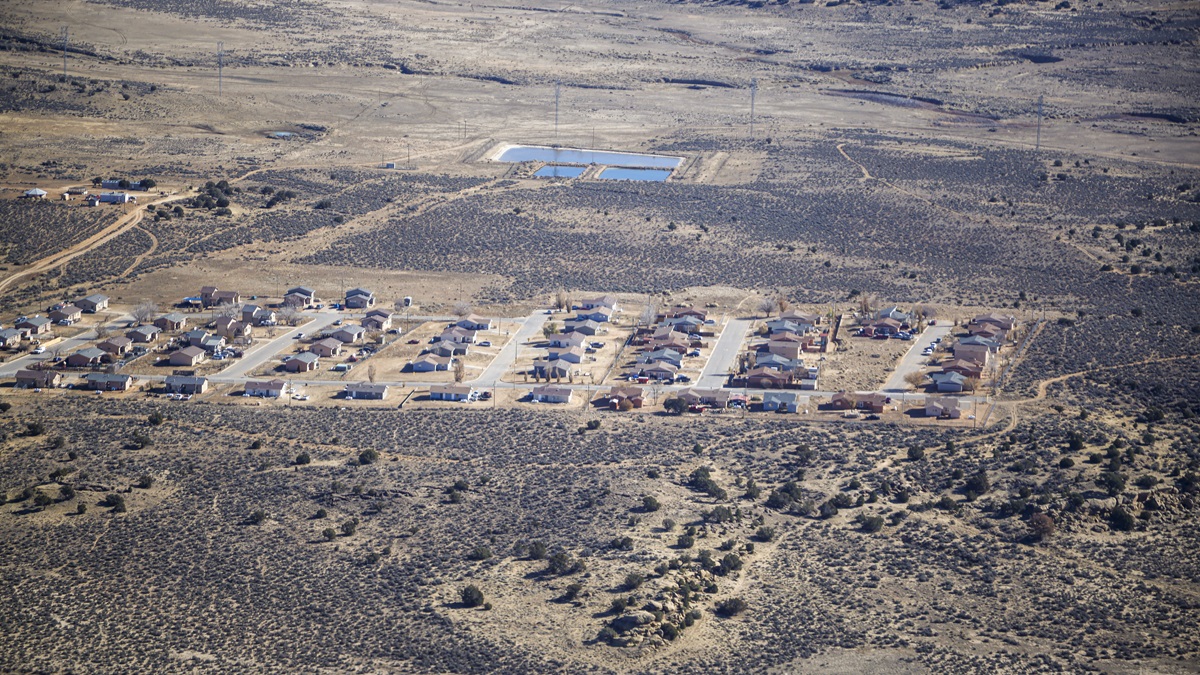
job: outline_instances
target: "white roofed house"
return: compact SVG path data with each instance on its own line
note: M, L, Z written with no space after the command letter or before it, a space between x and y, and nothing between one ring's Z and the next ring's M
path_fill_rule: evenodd
M430 399L434 400L455 401L468 401L474 389L467 385L457 384L446 384L444 385L435 385L430 388Z
M284 380L276 379L267 381L248 381L245 386L245 394L252 397L278 398L287 392L287 385Z
M385 399L389 391L389 385L385 384L378 384L366 382L353 382L346 385L344 390L345 397L349 399L366 399L381 400Z
M449 356L437 356L432 354L428 354L410 363L410 370L413 372L426 372L445 371L449 370L453 362L453 357Z
M579 301L577 308L585 310L591 310L600 307L604 307L614 312L618 311L617 300L614 296L607 295L596 297L583 299Z

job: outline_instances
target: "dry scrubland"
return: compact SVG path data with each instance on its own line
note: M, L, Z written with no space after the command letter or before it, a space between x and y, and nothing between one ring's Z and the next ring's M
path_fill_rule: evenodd
M268 296L308 282L326 297L346 283L374 288L386 302L411 294L431 314L464 300L516 317L558 290L734 305L757 292L824 306L926 302L1050 316L1012 371L988 429L599 413L513 403L503 387L501 406L417 403L398 412L393 405L222 405L227 384L191 403L124 397L3 394L0 416L0 575L0 671L758 672L1196 671L1200 412L1200 264L1193 7L1123 3L584 3L567 8L410 3L112 1L6 4L0 9L1 235L6 277L114 222L114 209L8 200L34 184L52 192L102 176L152 177L179 196L118 236L3 293L5 317L92 291L168 304L210 282ZM547 142L555 79L563 80L561 143L683 154L689 162L666 184L537 181L481 158L499 142ZM72 23L70 74L60 81L53 35ZM756 138L746 138L747 84L760 80ZM225 96L215 96L214 41L226 41ZM1042 150L1033 151L1035 99L1046 95ZM473 583L491 609L463 607L461 591ZM380 158L408 162L414 171L373 169ZM881 349L863 341L853 359Z

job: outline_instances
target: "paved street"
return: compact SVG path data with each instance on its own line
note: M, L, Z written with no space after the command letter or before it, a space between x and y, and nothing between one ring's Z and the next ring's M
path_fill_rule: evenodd
M917 372L923 363L927 361L929 357L921 355L924 349L934 344L935 339L949 336L952 329L951 324L928 326L921 335L912 341L912 345L888 380L880 391L889 394L905 392L909 388L904 378L910 373Z
M295 343L297 334L313 335L319 332L343 316L339 313L333 312L320 312L311 321L288 331L276 338L252 348L233 364L209 379L214 382L243 382L247 375L273 359L290 345Z
M42 354L28 354L0 366L0 377L14 377L19 370L30 368L33 364L53 358L55 351L64 358L96 339L97 334L94 329L83 332L75 337L61 340L47 347L46 352ZM125 324L132 320L132 316L125 315L109 320L105 325L112 335L123 335Z
M735 319L728 320L717 342L712 348L712 352L701 374L694 385L701 388L719 388L725 385L727 381L727 375L735 364L737 356L742 348L742 344L753 322L752 319Z

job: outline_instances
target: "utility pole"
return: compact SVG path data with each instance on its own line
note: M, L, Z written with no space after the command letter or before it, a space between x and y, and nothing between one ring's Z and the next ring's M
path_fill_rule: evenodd
M218 95L221 96L223 92L223 41L218 41L217 46L218 72Z
M561 86L561 82L556 80L555 85L555 100L554 123L554 133L556 140L558 136L559 116L559 107Z
M751 94L750 105L750 118L749 129L750 137L754 138L754 122L756 95L758 86L756 77L751 82L750 90Z
M1035 152L1040 150L1040 136L1043 111L1043 96L1039 94L1037 112L1037 127L1035 147Z
M63 80L65 81L67 77L67 50L69 34L68 26L61 26L60 34L62 45L63 71Z

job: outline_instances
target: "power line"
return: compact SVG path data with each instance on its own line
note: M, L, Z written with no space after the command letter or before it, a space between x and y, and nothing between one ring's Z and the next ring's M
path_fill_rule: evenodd
M561 81L555 81L555 102L554 125L554 132L556 139L558 135L559 115L559 108L561 85Z
M223 41L218 41L217 46L218 72L218 95L221 96L223 91Z
M67 52L69 33L68 27L64 25L60 30L60 36L62 43L63 73L64 81L67 77Z
M758 86L757 80L755 77L751 82L750 90L751 94L750 103L750 112L749 129L750 137L754 138L754 121L756 97Z
M1040 150L1040 139L1041 127L1043 112L1043 96L1039 94L1037 109L1037 127L1035 147L1035 152Z

